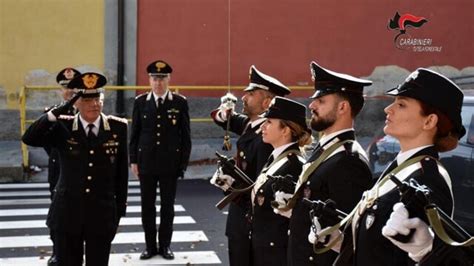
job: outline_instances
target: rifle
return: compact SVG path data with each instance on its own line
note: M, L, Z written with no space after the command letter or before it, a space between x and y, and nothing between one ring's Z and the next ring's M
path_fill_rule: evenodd
M222 168L223 172L231 176L238 181L239 184L237 188L231 187L229 188L230 194L227 195L216 204L216 207L220 210L224 208L228 204L232 201L236 199L238 195L244 192L248 191L253 187L254 181L249 177L240 169L236 165L235 161L232 157L228 157L223 155L216 151L216 155L218 159L218 167Z
M438 234L432 223L428 218L426 213L430 210L435 209L439 215L439 226L451 237L457 241L464 242L472 238L469 233L452 219L452 218L430 201L430 194L433 193L427 186L419 184L416 180L412 179L402 182L393 174L389 177L397 186L400 193L401 202L403 202L409 213L409 217L417 217L423 220L432 226L436 234ZM439 265L444 264L448 261L453 261L467 263L461 265L471 265L474 261L474 246L452 246L440 237L447 245L439 245L435 247L431 254L420 261L420 265ZM408 236L398 235L392 238L404 243L409 241L416 230L412 229Z
M428 187L424 185L420 185L416 180L411 178L410 180L402 182L392 173L389 177L391 181L395 183L399 191L400 195L400 200L405 206L409 214L409 218L417 217L428 223L427 217L425 213L425 208L430 202L430 196L432 192ZM411 229L408 235L396 234L398 235L391 237L400 242L405 243L409 242L415 232L415 229Z
M324 202L319 200L312 201L305 198L303 198L303 204L310 208L310 212L311 222L315 216L320 220L325 221L327 225L331 226L339 222L345 218L347 214L335 208L336 203L329 199Z
M278 191L284 191L282 192L293 194L297 183L292 180L293 177L291 175L281 176L277 176L267 175L267 177L271 182L271 186L272 190L274 193Z

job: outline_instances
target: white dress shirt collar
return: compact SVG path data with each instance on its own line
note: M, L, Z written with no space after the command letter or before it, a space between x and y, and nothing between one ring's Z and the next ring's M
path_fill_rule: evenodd
M324 145L330 140L336 136L343 133L350 131L354 131L354 129L352 128L348 128L346 129L341 130L328 134L329 135L324 135L320 138L319 142L320 146L322 146Z
M428 147L433 146L434 145L426 145L424 146L418 147L408 150L404 152L399 152L396 159L397 159L397 164L400 165L405 161L407 160L419 151Z
M101 117L99 114L99 117L91 124L94 124L93 132L97 137L98 133L100 126L100 121ZM79 115L79 118L82 125L85 133L88 134L88 125L92 123L90 123L83 119L81 115Z

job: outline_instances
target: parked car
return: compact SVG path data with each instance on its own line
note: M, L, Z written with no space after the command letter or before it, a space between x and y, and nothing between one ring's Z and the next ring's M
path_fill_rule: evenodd
M450 175L452 181L452 185L455 202L455 206L454 219L472 235L474 235L474 140L474 96L465 96L462 109L462 121L467 133L460 140L457 148L448 152L440 153L440 160L446 168ZM368 146L367 152L374 177L378 177L388 165L397 155L400 149L398 140L382 133ZM466 95L474 95L474 92L470 92Z

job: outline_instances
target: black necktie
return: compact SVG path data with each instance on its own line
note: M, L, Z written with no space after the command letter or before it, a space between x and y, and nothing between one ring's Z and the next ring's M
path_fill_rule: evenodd
M94 134L93 129L95 127L94 124L90 124L86 127L88 127L88 132L87 137L89 140L93 140L94 139L96 135Z
M274 160L274 156L272 155L270 155L269 159L267 161L267 166L271 165Z
M307 162L311 162L316 160L323 152L325 150L319 145L321 144L318 144L315 149L314 149L312 154L307 161Z
M160 108L163 104L163 99L162 98L158 98L158 99L157 103L158 101L157 107Z

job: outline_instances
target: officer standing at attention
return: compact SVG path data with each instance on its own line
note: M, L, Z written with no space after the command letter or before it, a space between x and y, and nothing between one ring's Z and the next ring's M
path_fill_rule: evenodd
M400 194L394 183L388 178L393 173L401 182L413 179L431 190L430 201L447 214L452 217L454 209L454 200L449 174L439 160L438 153L454 149L458 144L458 140L465 135L466 131L462 123L461 110L464 95L458 86L441 74L425 68L418 68L407 77L405 81L398 86L386 92L387 95L394 96L394 102L384 109L386 116L384 132L400 141L400 151L396 158L387 168L373 187L365 193L352 219L351 226L345 227L340 259L336 265L415 265L418 261L420 265L466 265L461 256L457 258L450 253L455 251L443 250L441 240L430 233L421 213L410 213L400 201ZM397 234L408 236L411 229L415 232L403 242L398 240ZM353 256L341 256L350 252Z
M311 131L306 122L306 107L295 101L277 96L263 116L267 120L261 125L263 141L272 145L274 149L261 173L258 177L252 190L253 215L252 220L252 232L253 266L287 266L287 254L289 219L274 213L271 203L274 199L274 187L278 181L268 177L290 179L286 182L296 183L304 161L302 154L304 147L312 142Z
M178 177L183 177L188 164L191 150L190 120L187 99L183 96L168 90L172 68L168 63L158 60L148 65L147 69L151 91L137 96L134 103L132 119L132 126L130 144L130 160L132 172L137 176L140 182L142 217L142 223L145 234L146 250L141 254L140 259L145 260L158 254L167 259L174 259L174 255L170 247L173 230L174 208ZM157 250L156 209L156 191L159 182L161 205L160 214L160 222L158 234L159 247Z
M121 216L125 216L128 184L127 131L127 120L101 113L103 105L103 87L106 83L106 78L98 73L88 72L76 77L68 84L68 88L77 88L79 92L63 104L50 110L31 125L22 137L23 142L28 145L39 147L49 146L55 148L59 152L60 175L49 212L47 224L56 232L57 257L58 265L82 265L85 244L86 265L107 265L112 241L116 233ZM65 115L75 103L79 113L73 116Z
M59 178L60 173L59 158L59 154L56 149L51 147L45 146L44 148L49 156L48 165L48 177L49 189L51 193L51 201L54 196L54 189ZM57 83L61 86L60 92L63 102L68 100L74 95L74 90L67 87L67 84L75 77L80 75L81 73L75 69L69 67L62 70L57 74L56 79ZM53 243L52 251L52 255L48 261L48 265L56 265L57 261L55 253L57 253L55 243L55 237L54 230L50 228L50 237ZM67 115L74 115L76 111L73 105L69 110L65 110ZM58 106L54 105L45 109L45 113L54 108Z
M359 143L355 140L354 119L363 107L364 100L363 95L363 88L373 83L372 82L332 71L324 68L313 62L310 66L315 88L315 92L311 98L313 99L309 106L312 115L311 120L311 128L316 131L322 133L319 143L307 161L300 176L296 186L294 198L297 199L294 207L281 215L291 216L288 255L288 265L296 266L311 265L331 265L338 254L332 251L317 256L314 252L312 244L308 242L308 236L312 220L309 217L309 208L301 202L302 197L311 200L319 200L324 201L328 199L334 200L337 208L346 212L351 210L359 200L363 192L371 185L372 175L368 166L367 156ZM321 228L331 225L329 221L319 220ZM323 162L315 168L310 166L315 164L319 159ZM277 201L285 202L286 199L277 199Z
M227 119L230 119L229 124L229 130L240 136L237 142L237 157L236 162L238 167L249 177L254 181L267 161L273 149L271 145L263 142L260 127L266 119L259 116L267 110L272 100L276 96L284 96L290 93L290 89L274 78L263 73L257 70L256 66L250 66L250 82L242 97L243 105L243 114L236 113L233 109L228 109L228 105L224 103L210 114L215 123L225 129L227 128ZM229 260L231 266L241 266L252 265L251 231L250 230L251 225L247 215L250 213L251 204L249 192L239 197L237 201L230 203L226 226L226 235L228 238ZM227 186L231 186L233 182L230 178ZM239 184L233 184L234 187Z

